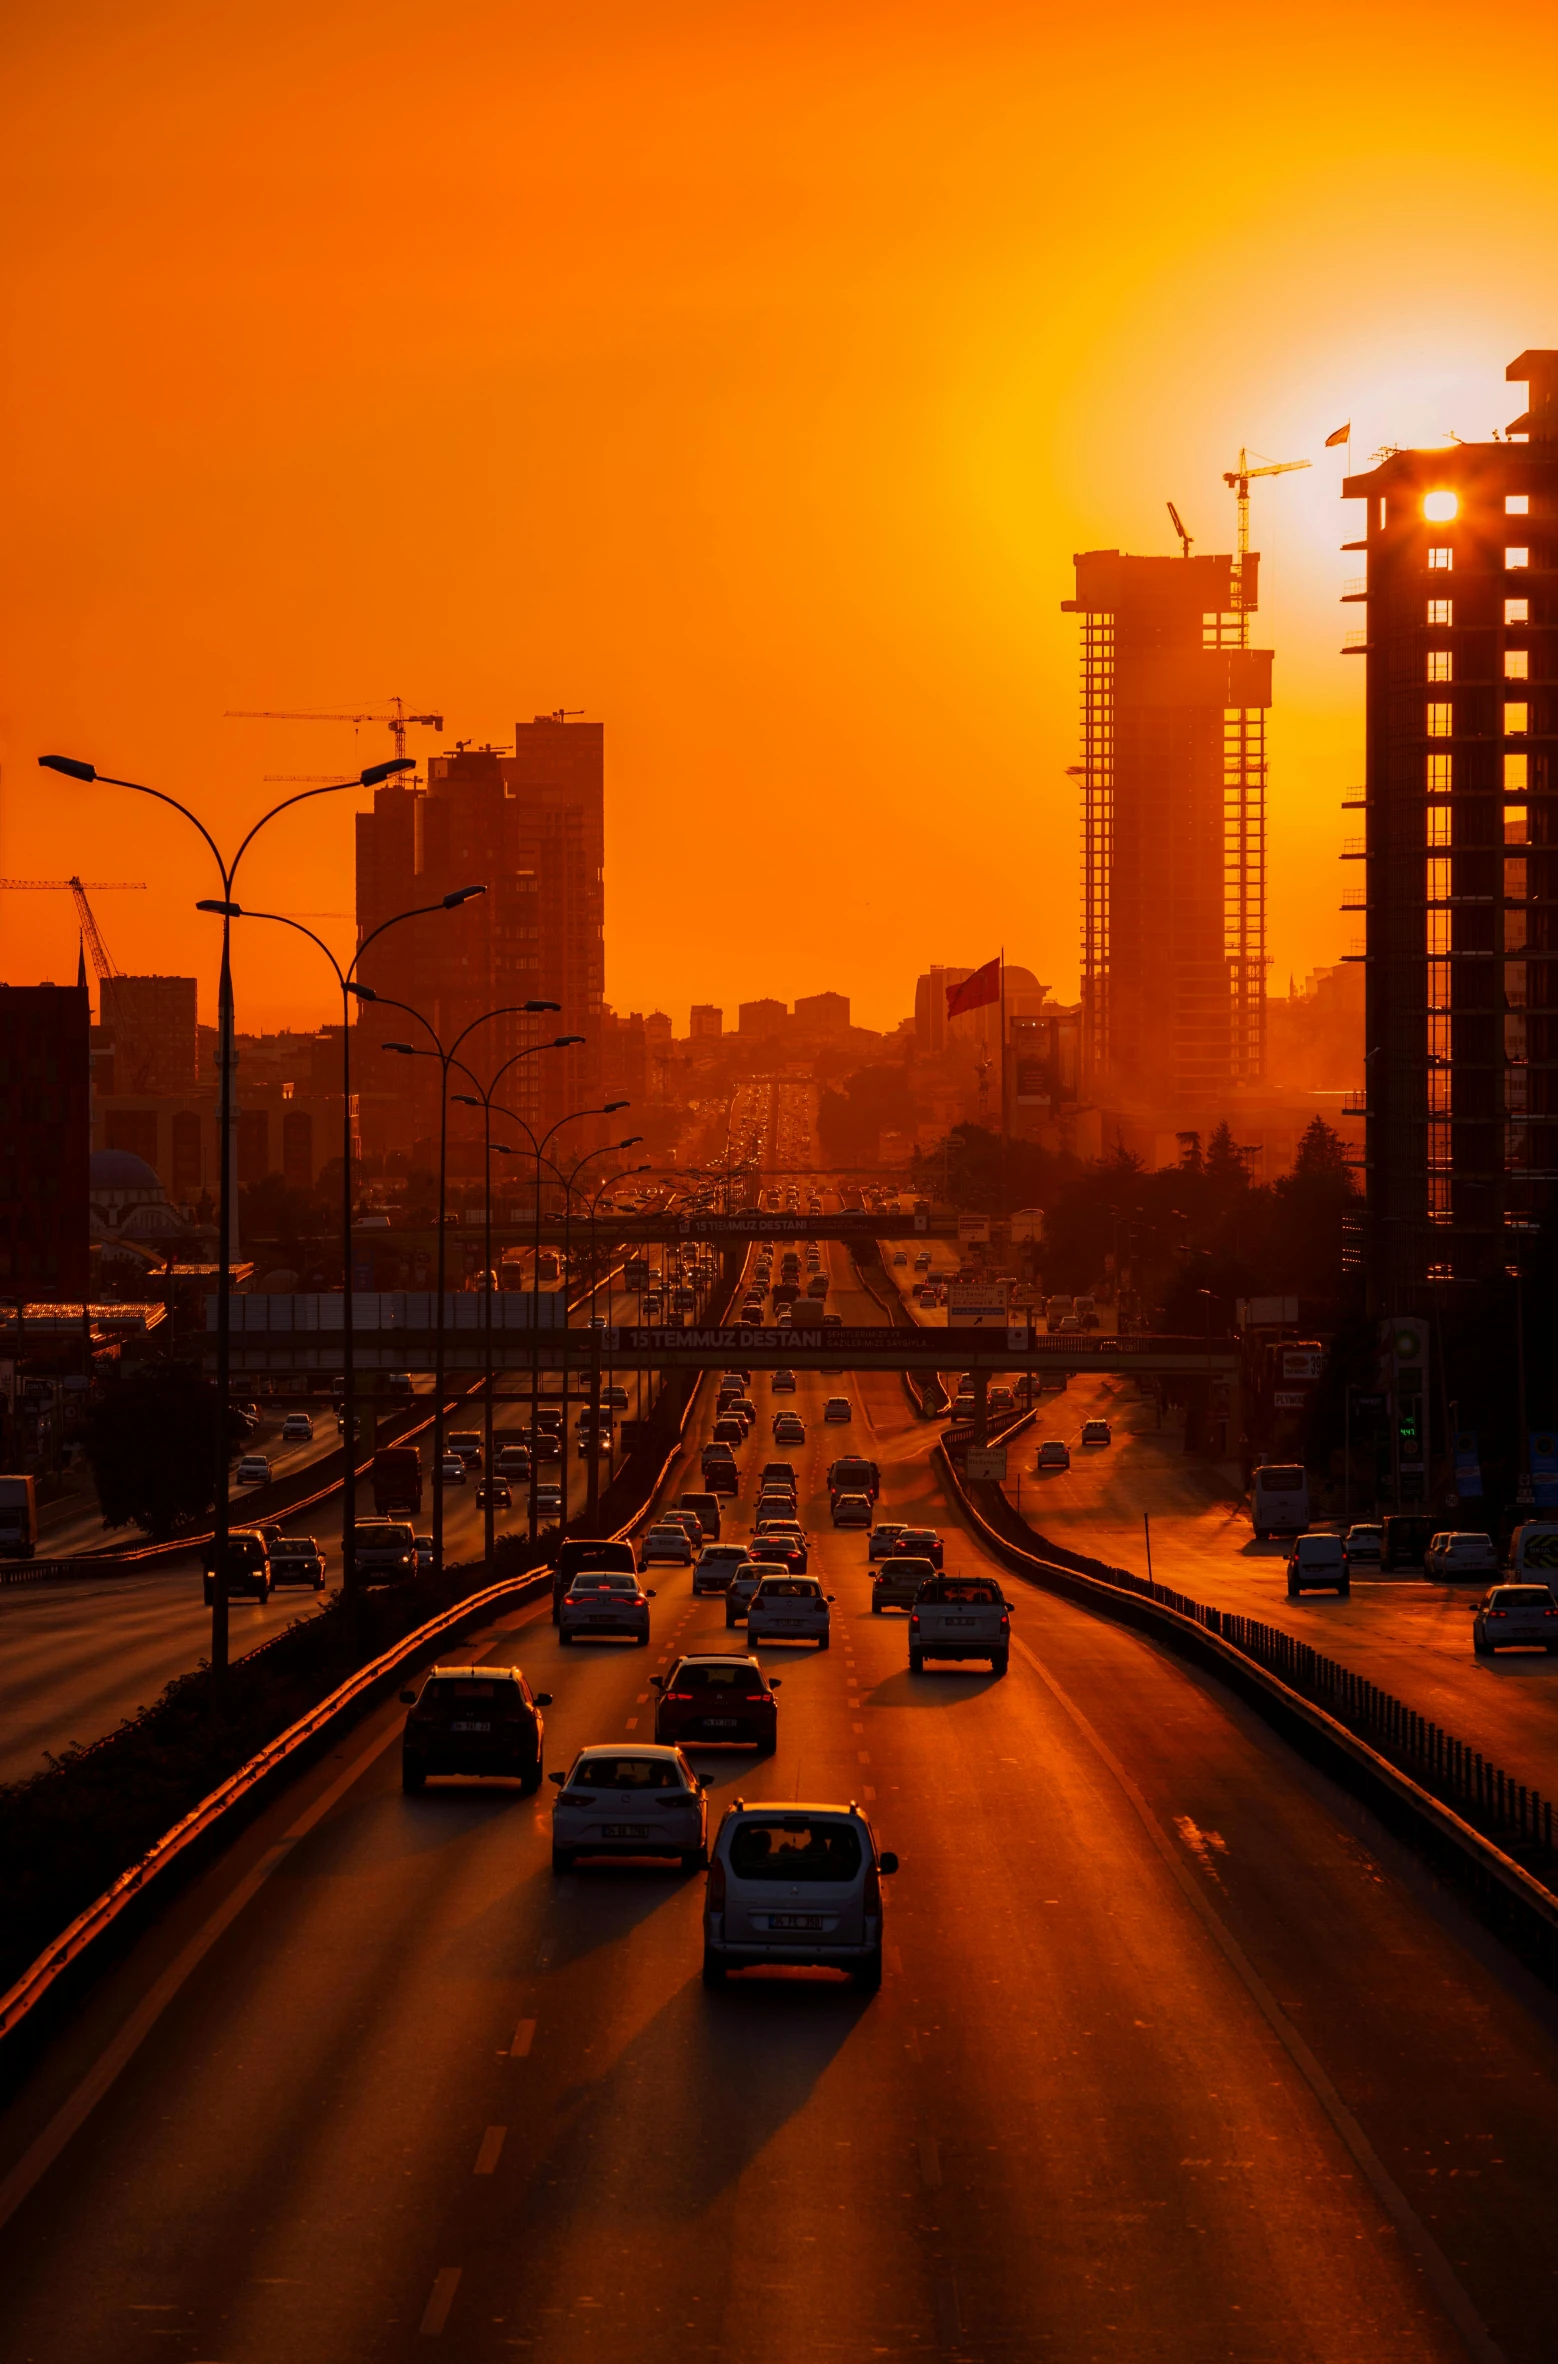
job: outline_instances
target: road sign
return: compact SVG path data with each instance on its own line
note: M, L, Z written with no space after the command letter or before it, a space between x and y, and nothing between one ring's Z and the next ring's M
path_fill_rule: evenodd
M1003 1445L983 1448L970 1447L966 1462L966 1477L971 1482L985 1482L1004 1483L1007 1473L1007 1448Z
M990 1219L987 1215L960 1213L957 1219L957 1235L960 1243L988 1243L991 1235Z
M1007 1329L1008 1323L1009 1282L984 1279L948 1280L946 1289L947 1327Z

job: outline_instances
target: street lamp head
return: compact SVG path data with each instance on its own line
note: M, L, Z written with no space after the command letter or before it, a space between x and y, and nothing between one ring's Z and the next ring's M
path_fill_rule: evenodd
M218 899L204 899L197 902L196 907L199 911L233 917L243 916L242 907L235 902L225 901Z
M359 784L365 787L375 786L392 776L415 768L414 759L407 757L396 757L367 767L359 774Z
M580 1035L570 1035L556 1038L547 1047L557 1048L570 1047L583 1044L586 1038Z
M622 1099L604 1105L601 1113L615 1113L631 1105L629 1099Z
M349 981L345 989L360 1001L367 1002L375 1002L379 998L375 990L354 981Z
M61 755L44 755L37 759L40 767L47 768L76 780L89 783L98 778L94 765Z
M471 885L458 890L454 890L442 897L442 907L446 909L454 909L468 901L481 896L487 892L486 885Z
M402 1055L415 1056L414 1046L399 1040L383 1043L382 1048Z
M521 1006L527 1014L555 1013L560 1011L562 1005L556 1001L543 999L529 999ZM581 1040L584 1038L571 1038Z
M484 1104L477 1096L461 1093L451 1094L451 1099L457 1104L478 1108Z
M644 1136L628 1136L615 1145L618 1149L626 1149L640 1144Z
M521 1150L511 1145L494 1142L492 1148L495 1154L506 1156L514 1156L524 1154Z

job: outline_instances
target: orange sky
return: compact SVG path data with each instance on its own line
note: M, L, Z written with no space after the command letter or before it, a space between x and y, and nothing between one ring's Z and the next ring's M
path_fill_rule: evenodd
M865 1023L892 1026L930 959L979 961L999 944L1069 995L1077 977L1076 622L1059 614L1074 548L1170 549L1169 496L1205 550L1231 546L1233 505L1219 478L1241 443L1315 467L1256 492L1266 640L1275 646L1270 900L1274 983L1336 957L1355 931L1339 914L1340 795L1361 767L1361 665L1342 661L1340 454L1320 444L1350 417L1356 466L1379 444L1484 436L1524 402L1501 373L1523 346L1558 343L1557 11L1520 0L1482 21L1445 6L1066 10L989 4L538 5L56 0L0 23L4 525L0 555L0 873L146 879L151 891L98 899L118 966L198 972L209 1016L214 928L190 907L211 885L182 829L134 799L47 780L34 756L57 747L193 800L229 836L285 789L262 781L387 754L384 733L223 721L225 707L356 707L395 692L446 715L450 737L508 741L516 717L566 704L608 726L608 995L624 1009L842 988ZM350 798L262 840L244 891L287 911L351 912ZM300 1023L328 1014L321 976L257 930L239 954L240 1025ZM0 896L0 972L16 982L74 973L68 898Z

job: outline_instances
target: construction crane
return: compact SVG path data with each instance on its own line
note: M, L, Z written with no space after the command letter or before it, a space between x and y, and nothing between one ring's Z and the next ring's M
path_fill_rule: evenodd
M94 891L145 891L145 882L89 880L84 882L78 875L64 880L47 880L0 878L0 891L63 891L72 894L83 941L90 955L94 971L99 981L120 974L107 951L87 897L87 889Z
M1193 539L1183 525L1175 504L1170 500L1166 504L1174 529L1182 544L1182 554L1188 561Z
M348 713L325 713L308 711L226 710L226 719L273 719L344 722L359 726L366 723L386 723L390 729L397 757L404 758L406 751L406 732L411 725L428 727L441 734L444 726L443 717L434 713L406 714L403 699L396 695L388 701L390 711L363 711Z
M1225 484L1236 492L1237 508L1237 552L1233 588L1233 606L1240 616L1240 646L1248 645L1248 627L1244 596L1245 561L1249 553L1249 488L1252 480L1308 468L1312 464L1307 459L1286 463L1273 463L1250 466L1247 451L1241 447L1237 469L1222 473Z

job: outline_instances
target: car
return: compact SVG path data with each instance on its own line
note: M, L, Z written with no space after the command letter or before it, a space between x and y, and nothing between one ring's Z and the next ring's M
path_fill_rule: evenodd
M552 1483L538 1485L535 1492L536 1511L539 1518L560 1517L564 1509L563 1490L559 1485Z
M894 1267L906 1267L908 1263L907 1253L901 1249L893 1253L891 1261Z
M264 1602L268 1601L272 1587L268 1548L265 1537L259 1529L232 1529L229 1534L226 1562L226 1589L229 1600L246 1594ZM207 1557L203 1579L204 1600L207 1606L212 1605L215 1595L214 1559Z
M775 1416L772 1425L772 1439L774 1443L784 1445L800 1445L806 1442L805 1424L796 1413L782 1413Z
M1304 1533L1294 1538L1287 1562L1287 1592L1289 1597L1297 1597L1306 1589L1335 1589L1339 1597L1347 1597L1350 1591L1348 1563L1341 1537L1334 1533Z
M868 1540L868 1561L875 1561L889 1556L897 1540L906 1530L903 1522L885 1521L873 1525ZM835 1511L835 1524L840 1524Z
M793 1494L797 1490L798 1480L794 1465L786 1459L772 1459L765 1463L760 1476L760 1485L766 1489L787 1489Z
M863 1492L844 1491L832 1495L830 1501L832 1522L835 1529L858 1528L871 1528L873 1508L869 1495Z
M652 1564L667 1562L691 1566L695 1558L694 1549L685 1529L679 1522L664 1520L656 1523L643 1538L639 1553L640 1570L646 1569Z
M238 1462L235 1474L238 1485L262 1485L270 1482L270 1466L268 1456L257 1453L243 1455Z
M749 1557L754 1563L784 1566L790 1573L798 1575L806 1572L808 1563L807 1547L802 1538L786 1531L764 1531L755 1535L748 1547Z
M723 1593L728 1586L734 1569L747 1563L748 1557L745 1545L715 1543L706 1546L694 1567L692 1589L694 1595Z
M387 1394L398 1399L405 1400L414 1396L415 1386L412 1374L408 1371L386 1373L385 1386Z
M696 1511L679 1506L662 1513L657 1523L680 1527L686 1535L690 1544L695 1552L702 1548L704 1532L702 1522Z
M627 1411L630 1401L627 1389L618 1383L602 1387L600 1399L603 1406L614 1411Z
M500 1477L528 1480L530 1472L530 1453L524 1445L510 1443L500 1446L495 1457L495 1470Z
M927 1658L949 1659L988 1658L994 1675L1005 1675L1009 1664L1011 1603L1005 1599L996 1581L944 1574L920 1585L909 1614L908 1661L910 1673L920 1673Z
M760 1490L754 1514L754 1525L760 1525L768 1521L793 1517L796 1511L798 1498L794 1488L765 1484Z
M793 1573L782 1576L764 1574L749 1603L747 1621L749 1644L755 1647L764 1642L813 1641L821 1651L830 1648L830 1605L833 1595L825 1594L816 1580Z
M1558 1602L1549 1586L1534 1584L1505 1584L1493 1586L1473 1608L1473 1645L1476 1655L1492 1655L1501 1647L1543 1647L1550 1654L1558 1654Z
M852 1406L849 1398L842 1396L835 1396L827 1399L824 1406L824 1421L828 1424L849 1424L852 1420Z
M921 1586L935 1579L939 1571L929 1557L894 1554L880 1563L873 1577L870 1607L873 1616L888 1608L911 1609Z
M1070 1452L1063 1440L1050 1439L1041 1442L1035 1466L1037 1470L1070 1470Z
M681 1495L677 1506L680 1511L691 1513L696 1517L703 1537L712 1540L718 1540L721 1530L721 1517L719 1499L714 1493L707 1491L685 1492Z
M786 1392L795 1393L796 1383L794 1372L789 1369L781 1368L775 1370L772 1376L771 1386L774 1393Z
M906 1527L900 1537L894 1551L888 1557L913 1556L929 1558L938 1570L944 1566L944 1547L938 1531L928 1527Z
M1367 1522L1350 1525L1344 1538L1344 1549L1349 1565L1356 1563L1376 1564L1380 1561L1383 1544L1383 1525L1379 1522Z
M476 1488L475 1499L478 1507L484 1507L490 1500L494 1506L507 1509L512 1507L512 1493L508 1482L503 1476L495 1475L489 1479L479 1479Z
M314 1538L279 1536L270 1543L268 1554L272 1584L292 1583L305 1584L316 1590L324 1589L326 1579L325 1558Z
M649 1685L659 1693L655 1714L655 1740L662 1745L751 1746L764 1755L773 1753L777 1742L777 1678L769 1679L751 1653L685 1653L665 1676L651 1676Z
M608 1571L633 1577L639 1573L633 1545L627 1540L570 1538L558 1545L552 1572L552 1614L556 1622L561 1603L576 1577L584 1572Z
M829 1466L827 1477L830 1498L841 1493L864 1493L874 1505L880 1493L880 1475L877 1463L858 1455L843 1455Z
M579 1857L678 1857L685 1871L699 1870L707 1864L707 1809L704 1780L693 1772L679 1747L603 1745L582 1748L567 1773L554 1772L550 1779L559 1786L552 1822L552 1869L558 1874L571 1870Z
M1432 1517L1419 1513L1393 1513L1382 1520L1381 1568L1387 1571L1423 1566L1426 1554L1437 1531ZM1262 1472L1256 1471L1257 1481Z
M752 1596L766 1569L763 1563L754 1561L749 1551L744 1553L742 1560L732 1568L725 1586L725 1622L728 1629L744 1619Z
M444 1775L517 1778L525 1795L539 1789L544 1772L544 1720L541 1710L552 1703L550 1692L532 1692L519 1666L435 1665L419 1690L403 1689L399 1699L410 1708L402 1740L402 1787L409 1794L420 1794L429 1778Z
M1473 1577L1485 1580L1499 1569L1498 1556L1490 1539L1485 1533L1474 1531L1442 1531L1433 1536L1423 1560L1425 1576L1442 1581Z
M448 1432L445 1442L447 1454L458 1456L469 1470L479 1470L483 1463L483 1444L480 1432Z
M296 1412L287 1415L283 1420L281 1434L283 1442L299 1442L312 1441L314 1431L312 1419L308 1413Z
M1112 1441L1111 1425L1108 1419L1100 1417L1085 1419L1080 1436L1082 1445L1109 1445Z
M705 1895L702 1979L707 1986L721 1985L730 1971L771 1963L818 1965L844 1970L865 1993L879 1989L883 1965L883 1879L897 1873L897 1855L878 1847L872 1827L855 1804L747 1804L739 1799L724 1815L712 1850Z
M653 1590L641 1587L637 1576L613 1570L586 1570L575 1576L559 1606L558 1635L559 1645L569 1645L582 1634L592 1638L626 1634L638 1646L647 1647L650 1636L649 1602L655 1597Z
M916 1272L929 1270L932 1260L929 1250L921 1250L916 1253L913 1262L913 1268Z
M450 1452L445 1454L439 1465L440 1483L465 1485L467 1478L467 1464L461 1455Z
M734 1412L727 1412L718 1417L714 1424L711 1441L729 1445L732 1449L745 1443L748 1425L743 1416Z
M414 1534L413 1545L416 1574L430 1573L435 1565L434 1539L430 1534Z

